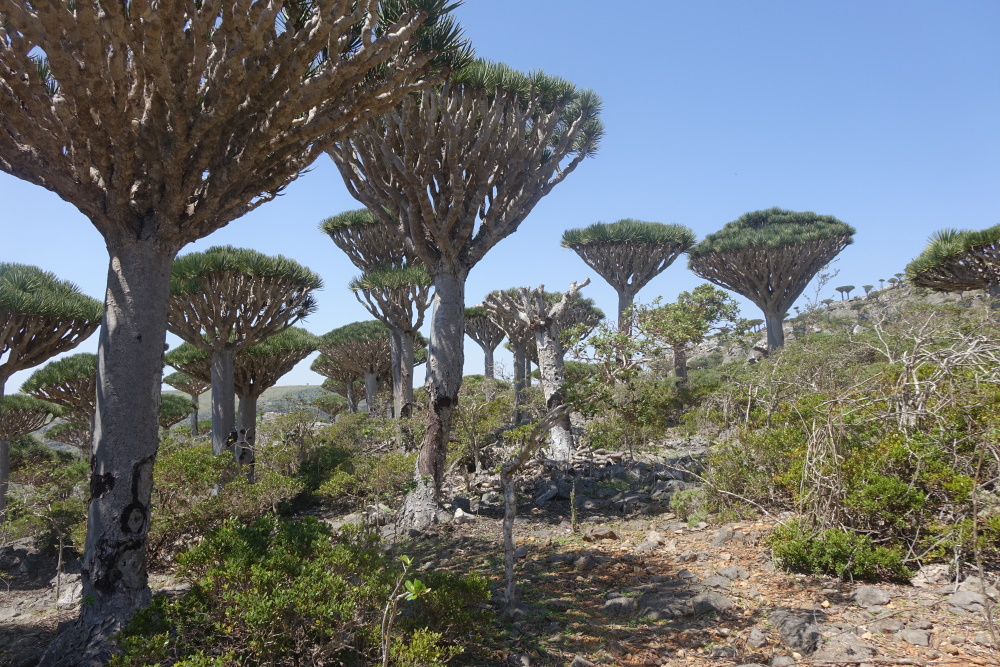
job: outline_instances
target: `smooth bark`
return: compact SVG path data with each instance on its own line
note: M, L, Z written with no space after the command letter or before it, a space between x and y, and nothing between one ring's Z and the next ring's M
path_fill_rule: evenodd
M413 334L402 334L400 341L401 371L401 409L396 413L397 417L407 418L411 415L414 398L414 373L416 340Z
M10 445L9 441L0 441L0 522L5 521L6 517L5 512L9 487L10 461ZM0 377L0 404L3 404L6 377Z
M772 312L764 311L767 335L767 347L769 352L773 351L783 346L784 342L784 334L783 325L785 313Z
M217 455L222 453L226 447L226 442L236 423L233 354L233 350L219 350L212 352L211 365L212 401L212 442L213 454Z
M374 402L378 392L378 378L376 373L372 372L368 372L365 376L366 404L366 410L370 416L374 416Z
M427 368L427 386L429 397L425 435L418 453L415 473L417 486L407 497L400 515L400 525L417 528L425 528L436 521L437 501L444 478L444 467L447 443L450 435L452 414L457 404L464 362L465 274L442 272L434 276L435 291L431 318Z
M197 437L199 434L198 422L199 418L199 408L200 406L199 395L195 394L190 394L189 396L194 405L194 409L189 417L190 433L192 437Z
M402 340L403 334L399 328L390 325L390 346L391 366L392 388L393 397L392 408L392 416L397 419L400 418L405 400L403 393Z
M518 343L512 343L513 360L514 404L514 419L515 425L519 425L525 421L524 405L525 399L525 379L524 366L525 356L524 346Z
M492 380L495 378L495 367L494 350L493 348L483 347L484 353L484 375L487 379Z
M632 305L635 294L622 289L616 289L618 300L617 310L618 320L618 328L620 332L625 332L629 330L629 324L627 314Z
M354 392L353 382L346 382L346 395L345 397L348 403L348 411L351 413L357 413L358 409L357 401Z
M158 445L160 390L167 323L167 306L171 264L177 249L134 237L107 241L110 258L105 312L100 333L98 360L97 408L94 421L87 536L81 576L83 597L91 602L83 605L74 630L65 633L45 652L41 665L53 665L69 658L73 664L103 664L111 657L106 639L120 630L136 610L148 604L151 598L145 563L146 537L148 533L153 466Z
M553 317L544 325L534 329L535 340L538 349L541 384L547 411L560 410L565 403L565 381L564 352L558 338L558 323ZM574 448L569 412L567 412L553 421L550 432L551 442L551 457L562 464L568 464L572 459Z

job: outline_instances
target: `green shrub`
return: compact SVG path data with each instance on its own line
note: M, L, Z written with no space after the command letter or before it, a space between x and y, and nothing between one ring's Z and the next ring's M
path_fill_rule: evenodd
M670 507L677 515L679 519L686 521L691 525L695 525L707 518L707 512L706 493L701 489L689 489L674 492L670 499Z
M777 527L770 539L775 558L785 568L792 571L836 576L846 580L876 581L883 580L908 582L912 574L903 564L903 553L899 548L875 545L870 536L840 529L828 529L817 532L811 531L800 521Z
M380 551L376 538L358 531L334 543L326 526L314 519L288 520L268 515L249 525L230 520L179 559L182 577L193 584L189 593L175 600L160 596L134 618L118 640L124 653L114 658L111 665L242 665L369 664L379 658L381 617L387 601L401 573L401 568ZM432 591L411 603L403 603L390 645L399 664L441 664L478 637L489 615L482 610L488 597L484 579L462 579L441 572L424 575Z

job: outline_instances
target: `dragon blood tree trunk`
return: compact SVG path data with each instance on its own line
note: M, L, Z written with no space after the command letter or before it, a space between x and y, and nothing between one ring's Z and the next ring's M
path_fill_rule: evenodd
M212 353L211 362L212 408L212 442L213 454L218 455L225 450L227 438L234 429L235 421L235 398L233 356L232 350L217 350Z
M414 334L410 333L400 336L401 376L401 404L400 409L397 413L397 417L407 418L411 414L414 397L415 340Z
M72 652L77 664L104 664L110 657L105 639L119 630L137 610L150 602L145 559L146 539L149 528L153 467L158 445L160 390L166 332L171 266L176 250L133 238L107 239L110 258L105 312L100 332L98 356L97 406L94 420L87 536L81 574L84 600L75 632L64 632L56 643L47 650L41 664L50 664ZM77 642L72 650L60 645L64 642ZM79 646L91 647L81 654Z
M405 400L403 394L402 339L403 335L400 329L390 325L390 350L391 362L392 394L393 398L392 405L392 417L397 419L400 418Z
M495 370L494 349L485 346L483 347L484 353L484 376L488 379L493 380L495 376Z
M765 311L765 318L767 334L767 346L769 352L784 346L784 339L783 320L785 313L781 313Z
M357 401L354 392L354 383L353 382L346 382L345 396L348 404L348 411L355 414L358 410Z
M523 407L525 399L525 374L524 370L525 366L524 361L526 356L523 344L512 342L513 362L514 404L514 419L515 425L521 424L525 418Z
M378 390L378 376L373 372L369 372L365 374L366 408L369 415L374 416L374 403Z
M7 498L9 487L10 465L10 442L6 440L0 440L0 522L4 522L6 517L5 513ZM6 377L0 377L0 406L3 401Z
M452 413L456 406L461 385L464 360L465 288L465 274L439 272L434 277L435 294L430 325L430 336L427 365L427 387L429 394L429 404L427 414L427 429L418 453L415 475L417 485L407 496L400 516L400 525L404 527L423 528L436 521L438 494L443 483L446 448L450 433Z
M546 410L551 411L565 404L565 371L562 347L558 339L557 328L554 321L550 326L535 330L535 339L537 347L542 391L546 402ZM574 449L570 418L568 413L561 416L553 425L550 430L552 458L567 466L572 460Z
M189 397L194 405L194 409L189 417L190 432L191 436L196 437L199 435L198 425L200 401L199 400L199 395L195 394L190 394Z

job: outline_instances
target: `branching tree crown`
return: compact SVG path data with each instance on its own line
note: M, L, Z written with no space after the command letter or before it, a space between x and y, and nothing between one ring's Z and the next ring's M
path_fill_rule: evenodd
M0 401L6 379L18 371L34 366L59 353L70 350L91 335L99 325L104 309L100 302L80 293L76 286L34 266L10 263L0 263L0 360Z
M187 397L176 394L165 393L161 395L161 400L159 414L159 423L161 428L168 429L181 421L197 408L194 403Z
M619 324L624 327L624 312L632 303L636 294L648 283L672 264L676 258L695 243L696 237L692 230L682 225L647 222L631 219L623 219L613 223L596 223L584 228L566 230L562 238L562 246L574 250L586 264L595 270L615 289L619 296Z
M854 228L831 216L772 208L747 213L689 249L689 268L698 276L746 297L763 310L767 324L769 350L783 346L784 336L781 323L788 310L814 276L853 240Z
M177 347L170 350L164 355L164 362L197 381L211 385L211 355L189 343L183 343Z
M37 430L45 425L54 418L61 416L64 411L60 406L48 402L25 394L16 394L5 397L0 407L0 441L9 441Z
M414 262L414 254L400 239L393 225L388 225L366 208L344 212L326 219L320 225L320 230L327 234L348 257L354 265L363 271L374 271L386 265L404 266Z
M193 377L185 373L179 371L171 374L164 377L164 383L190 396L198 396L205 392L210 386L210 381L205 380Z
M404 334L412 334L423 325L424 313L429 305L432 280L425 266L417 264L408 265L387 265L368 271L351 281L349 288L371 314L389 326L397 328Z
M37 398L63 407L70 413L72 421L89 424L96 408L96 388L98 360L96 355L89 353L79 353L50 362L33 373L21 387L22 391Z
M905 276L913 284L938 291L955 292L978 289L985 289L995 301L1000 295L1000 224L983 230L962 230L946 229L936 232L931 238L925 250L906 267Z
M317 337L304 329L297 327L292 327L253 346L237 354L234 359L234 375L237 394L244 398L251 397L258 397L267 389L273 386L300 361L316 350L319 342Z

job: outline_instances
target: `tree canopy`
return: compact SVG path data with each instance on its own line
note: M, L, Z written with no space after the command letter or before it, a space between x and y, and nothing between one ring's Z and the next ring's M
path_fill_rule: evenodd
M932 236L923 252L906 267L905 276L913 284L939 291L952 292L986 288L995 298L1000 287L1000 224L981 230L966 230L944 229L937 232Z
M50 362L33 373L22 386L22 391L38 398L61 406L71 413L73 422L89 423L96 408L97 356L91 353L79 353Z
M167 429L178 423L196 409L195 405L189 398L177 394L163 393L161 397L159 415L159 423L162 428Z
M39 429L51 420L63 414L63 409L59 406L26 394L15 394L5 397L0 406L0 441L8 441Z

